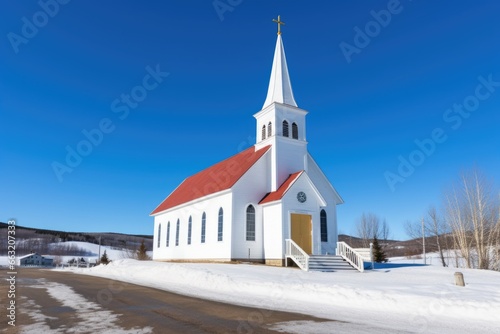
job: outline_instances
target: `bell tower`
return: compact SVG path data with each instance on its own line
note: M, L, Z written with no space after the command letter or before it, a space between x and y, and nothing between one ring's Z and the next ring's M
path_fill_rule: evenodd
M272 20L278 24L278 33L270 79L267 96L261 111L255 114L256 122L256 149L272 144L272 162L271 191L275 191L291 174L303 170L307 171L307 155L306 122L305 117L308 112L298 107L293 94L281 34L281 25L284 25L279 16L277 20Z

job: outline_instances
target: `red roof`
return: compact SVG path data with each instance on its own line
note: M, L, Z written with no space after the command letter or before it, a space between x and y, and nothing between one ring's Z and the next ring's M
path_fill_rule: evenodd
M243 151L194 175L187 178L150 214L153 215L174 207L205 196L224 190L231 188L248 170L252 166L261 158L263 154L267 152L270 146L264 147L256 151L253 146Z
M290 175L285 181L276 191L268 193L259 203L259 204L263 204L275 201L282 199L285 194L290 187L298 178L303 172L304 171L300 171Z

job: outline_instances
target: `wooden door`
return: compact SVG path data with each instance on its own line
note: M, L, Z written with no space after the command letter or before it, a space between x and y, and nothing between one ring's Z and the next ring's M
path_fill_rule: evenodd
M312 218L310 215L300 214L291 214L291 239L296 243L308 254L312 254Z

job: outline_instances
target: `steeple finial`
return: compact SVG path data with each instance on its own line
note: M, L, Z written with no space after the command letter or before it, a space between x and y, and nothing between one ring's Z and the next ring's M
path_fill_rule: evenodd
M278 24L278 30L277 34L280 35L281 35L281 25L285 25L285 23L281 21L280 16L281 15L278 15L278 19L273 19L272 21Z

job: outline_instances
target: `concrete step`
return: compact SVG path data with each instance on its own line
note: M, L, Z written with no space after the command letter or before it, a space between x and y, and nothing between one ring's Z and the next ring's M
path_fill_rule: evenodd
M343 271L347 270L348 271L358 271L353 267L340 256L326 255L321 256L317 255L313 255L315 256L310 256L309 261L309 271L321 271L326 272Z

